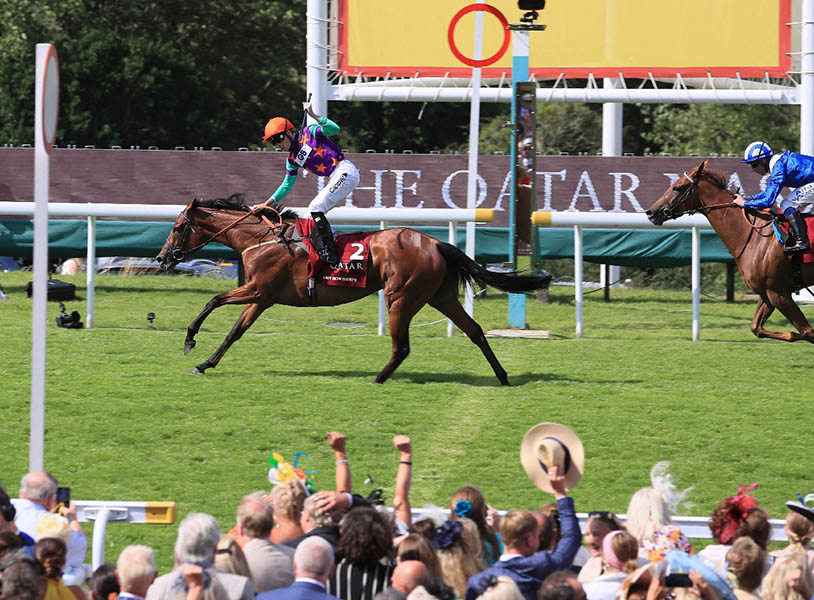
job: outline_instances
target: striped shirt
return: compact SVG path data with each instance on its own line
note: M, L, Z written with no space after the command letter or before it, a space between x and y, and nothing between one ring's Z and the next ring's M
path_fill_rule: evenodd
M375 595L389 586L393 567L392 563L387 559L382 559L388 562L366 563L353 562L347 559L343 559L336 564L335 572L327 584L327 592L343 600L372 600Z

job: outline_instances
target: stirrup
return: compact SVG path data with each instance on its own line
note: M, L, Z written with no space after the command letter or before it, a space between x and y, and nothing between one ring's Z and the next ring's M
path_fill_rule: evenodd
M788 245L788 242L784 247L785 252L798 252L805 251L810 249L810 243L804 239L794 240L794 244Z

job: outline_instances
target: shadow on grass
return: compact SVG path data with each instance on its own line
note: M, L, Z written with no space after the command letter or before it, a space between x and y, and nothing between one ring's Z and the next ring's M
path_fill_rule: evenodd
M398 382L406 380L417 384L450 383L463 384L478 387L501 387L497 378L492 374L475 375L458 373L416 372L403 372L397 370L388 381ZM534 382L549 382L586 383L586 380L546 373L536 373L514 374L509 373L509 382L515 387ZM287 376L319 377L356 378L366 379L372 383L379 371L329 370L325 371L299 371L295 373L286 373ZM641 381L635 381L631 383L641 383ZM273 375L272 371L267 373L269 375Z

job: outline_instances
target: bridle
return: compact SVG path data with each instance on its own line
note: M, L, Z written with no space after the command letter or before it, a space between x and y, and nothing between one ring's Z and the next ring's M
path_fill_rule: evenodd
M700 175L693 179L686 171L682 174L691 184L686 187L675 197L669 202L663 193L660 199L664 201L665 206L663 212L667 220L680 217L680 216L693 214L696 212L701 212L706 215L711 209L723 208L737 206L734 202L727 202L718 204L704 205L699 204L697 208L686 209L676 212L676 209L686 200L688 200L697 192Z
M706 215L712 209L738 206L733 202L714 204L705 206L700 204L697 208L688 209L676 212L676 209L687 200L691 198L693 193L697 193L698 183L701 176L697 176L694 180L686 171L682 174L691 184L686 187L669 202L663 193L661 197L665 205L663 212L668 220L699 211ZM740 259L749 243L754 232L757 231L762 237L761 230L772 224L769 222L761 226L757 226L757 214L755 213L754 220L750 222L746 209L741 212L750 228L750 232L740 252L734 257L736 261Z
M692 214L700 209L694 208L676 212L676 209L687 200L689 200L697 190L699 178L693 179L686 171L682 175L691 183L669 201L665 196L666 192L661 195L660 200L663 200L664 206L663 213L667 221L687 214Z
M281 229L283 225L282 217L279 211L270 206L262 205L254 207L245 214L239 217L197 245L191 248L184 249L184 245L189 237L190 233L198 233L188 213L195 207L193 202L184 209L180 216L184 221L183 228L180 234L180 240L177 246L170 241L170 237L176 229L174 226L167 238L166 243L171 253L172 259L177 262L182 262L185 256L193 253L199 250L217 238L224 233L233 228L250 216L259 213L258 209L269 209L275 213L277 217L278 223L273 223L264 215L260 213L260 218L267 223L271 231Z

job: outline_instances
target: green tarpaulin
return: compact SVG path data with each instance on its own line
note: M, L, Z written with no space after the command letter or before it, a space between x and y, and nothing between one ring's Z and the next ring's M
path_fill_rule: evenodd
M587 229L583 230L583 253L585 261L626 266L649 267L668 267L686 265L691 263L691 230L631 229ZM102 221L96 220L97 256L121 256L154 257L162 247L171 227L169 222ZM84 257L87 252L87 220L51 219L49 223L49 248L51 258ZM7 219L0 221L0 255L31 258L33 251L33 219ZM508 260L508 230L504 228L477 226L476 231L476 246L477 260L482 263L498 263ZM541 259L574 258L573 228L539 228L540 253ZM724 262L733 260L713 230L701 230L701 262ZM232 250L218 243L212 243L195 254L200 258L231 258L237 256ZM448 240L448 227L417 227L415 228L444 241ZM457 244L462 248L465 244L465 227L458 227ZM371 228L368 226L338 226L338 231L357 231Z

